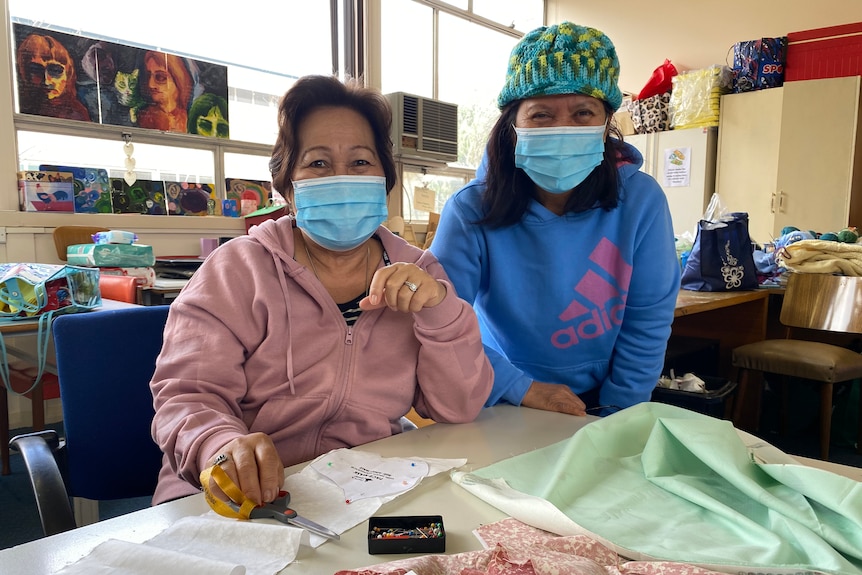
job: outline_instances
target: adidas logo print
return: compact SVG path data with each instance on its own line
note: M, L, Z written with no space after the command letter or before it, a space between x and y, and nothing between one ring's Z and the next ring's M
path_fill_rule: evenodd
M574 299L558 317L563 322L573 323L551 335L551 344L560 349L569 348L583 341L599 337L621 324L629 286L631 280L632 266L624 261L616 245L604 237L589 256L589 260L594 267L603 271L606 275L601 275L592 269L588 270L580 281L575 285L574 290L579 296ZM588 301L589 307L581 303L584 299Z

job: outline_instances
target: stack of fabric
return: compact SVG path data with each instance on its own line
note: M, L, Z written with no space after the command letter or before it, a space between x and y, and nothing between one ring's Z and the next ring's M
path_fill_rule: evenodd
M670 100L670 125L672 129L681 129L719 126L719 108L721 95L729 93L732 85L732 71L726 66L715 65L704 69L685 72L673 77L673 87Z
M782 267L795 272L810 273L826 273L850 276L862 276L862 244L836 242L836 241L808 239L797 242L787 246L778 253L777 260Z

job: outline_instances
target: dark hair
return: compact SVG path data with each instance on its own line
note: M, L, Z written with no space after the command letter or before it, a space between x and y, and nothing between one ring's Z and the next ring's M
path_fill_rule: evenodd
M515 166L515 132L513 127L521 100L516 100L506 105L491 131L486 151L487 159L485 178L486 186L483 198L484 215L477 223L495 228L513 225L521 220L532 199L536 197L536 186L525 172ZM619 200L617 162L634 160L622 141L622 134L612 119L614 110L608 103L602 102L609 118L609 135L606 139L603 161L575 190L568 198L565 208L567 213L577 213L597 208L608 210L616 208Z
M313 111L322 107L340 107L355 111L368 121L374 134L374 144L385 175L387 193L393 189L397 181L397 175L390 132L392 119L390 103L379 91L363 86L358 79L349 79L343 82L333 76L311 75L300 78L285 94L280 102L278 116L279 132L269 164L273 188L285 195L292 191L292 177L298 158L297 139L298 129L304 119Z

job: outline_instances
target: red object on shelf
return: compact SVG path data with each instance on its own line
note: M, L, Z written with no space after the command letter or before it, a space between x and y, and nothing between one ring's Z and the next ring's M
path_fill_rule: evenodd
M789 33L788 34L787 59L785 69L785 81L792 81L862 75L862 22Z

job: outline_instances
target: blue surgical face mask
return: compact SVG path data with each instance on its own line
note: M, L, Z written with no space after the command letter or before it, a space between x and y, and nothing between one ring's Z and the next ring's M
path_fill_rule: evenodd
M297 226L301 228L309 238L324 248L335 251L347 251L357 247L370 238L387 217L386 192L386 178L374 176L333 176L293 181Z
M517 139L515 149L515 165L524 170L533 182L543 189L553 193L565 193L584 181L587 177L603 160L605 125L599 126L556 127L544 128L515 128Z

